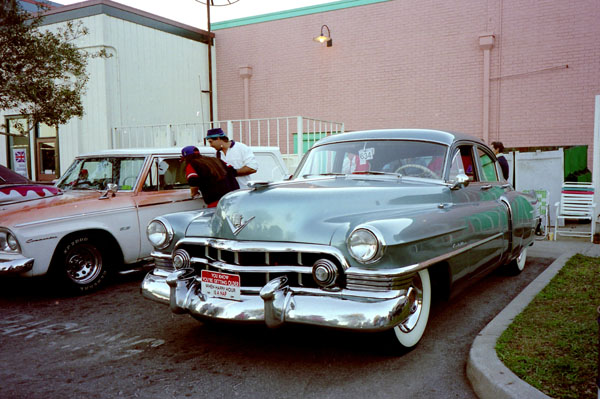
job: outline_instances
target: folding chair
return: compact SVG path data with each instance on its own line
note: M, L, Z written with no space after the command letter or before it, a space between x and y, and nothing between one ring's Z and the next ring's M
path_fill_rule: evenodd
M562 188L560 202L556 202L556 216L554 240L556 240L559 233L565 236L588 237L588 235L593 243L593 237L595 233L595 222L594 217L595 213L594 192L594 186L590 183L586 183L564 182ZM560 219L569 219L590 220L590 232L565 228L560 230L558 226Z
M536 234L539 238L536 237L537 240L542 240L546 239L548 235L549 223L549 206L550 202L549 193L547 190L534 190L538 203L538 210L540 218L540 224L539 229L540 230L536 229Z

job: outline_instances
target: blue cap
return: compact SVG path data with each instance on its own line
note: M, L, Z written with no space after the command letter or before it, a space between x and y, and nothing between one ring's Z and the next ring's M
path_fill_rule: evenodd
M221 128L208 129L206 138L209 139L219 138L222 137L226 137L226 135Z
M199 154L199 149L195 146L191 146L191 145L183 148L181 152L183 157L197 153Z

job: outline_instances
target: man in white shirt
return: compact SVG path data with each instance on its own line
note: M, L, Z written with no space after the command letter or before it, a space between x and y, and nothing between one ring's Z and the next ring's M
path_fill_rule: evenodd
M247 184L251 179L250 175L256 172L258 168L258 163L251 149L243 143L230 140L226 135L221 128L208 129L206 138L210 146L217 151L217 158L219 158L236 169L237 174L236 178L241 188L247 187Z

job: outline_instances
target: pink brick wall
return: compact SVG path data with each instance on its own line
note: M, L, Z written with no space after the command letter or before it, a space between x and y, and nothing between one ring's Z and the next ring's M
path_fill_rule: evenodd
M590 166L593 141L594 97L600 90L600 0L561 1L551 0L448 0L444 2L429 0L395 0L386 2L225 29L216 31L218 119L244 119L244 101L243 80L239 76L239 66L249 65L254 70L249 85L251 118L259 118L296 115L343 122L348 130L415 127L460 131L482 137L483 97L483 52L479 47L479 34L492 31L496 38L491 54L491 66L489 139L503 141L506 147L588 145ZM329 26L334 47L328 48L311 40L319 34L322 23Z

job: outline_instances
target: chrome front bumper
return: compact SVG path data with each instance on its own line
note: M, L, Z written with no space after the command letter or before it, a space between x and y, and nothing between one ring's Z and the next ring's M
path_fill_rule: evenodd
M0 256L0 274L18 274L30 271L33 268L34 260L33 258L26 258L19 254L17 255L1 253Z
M410 308L407 304L406 290L389 291L385 293L349 290L329 291L317 289L298 289L287 286L285 278L277 278L270 281L259 292L248 292L243 290L239 301L210 297L201 292L201 284L192 269L182 269L170 273L157 269L148 274L142 282L141 289L143 297L169 305L173 313L188 313L199 320L204 318L233 321L254 322L264 322L270 327L276 327L284 323L299 323L327 327L369 331L380 331L394 327L406 319L410 313Z

